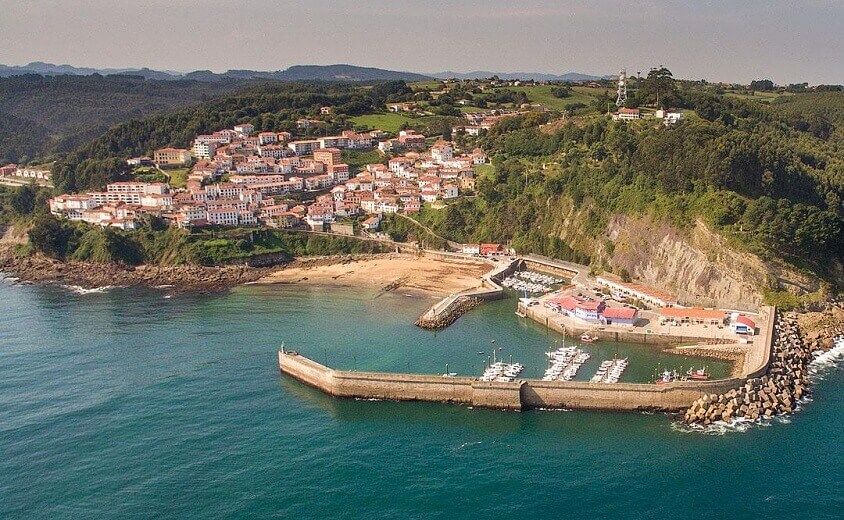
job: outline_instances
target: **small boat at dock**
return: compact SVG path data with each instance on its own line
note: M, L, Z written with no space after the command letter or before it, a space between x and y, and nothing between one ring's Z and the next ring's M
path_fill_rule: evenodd
M665 384L670 383L674 381L679 380L679 375L676 370L670 371L665 369L660 375L660 376L655 379L655 384Z
M592 336L587 333L583 333L580 337L580 341L584 343L592 343L596 341L597 341L598 337L596 336Z
M690 368L687 372L688 379L702 381L710 379L710 375L706 372L706 367L700 369L696 369Z

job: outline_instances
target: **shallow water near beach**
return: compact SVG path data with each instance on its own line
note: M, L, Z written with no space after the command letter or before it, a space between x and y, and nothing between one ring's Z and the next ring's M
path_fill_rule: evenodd
M788 424L777 422L718 435L685 432L667 415L547 411L501 412L437 404L335 400L278 374L275 351L282 344L338 368L443 373L478 375L494 347L498 356L526 364L525 376L536 377L546 368L544 352L563 339L515 316L512 299L480 307L438 334L417 329L411 323L432 301L391 293L278 286L247 286L218 296L172 295L165 290L114 289L80 294L55 286L0 285L0 518L483 518L500 515L534 518L839 518L844 506L841 430L844 426L844 379L840 365L823 368L811 400ZM587 380L601 359L618 354L631 360L625 380L648 381L656 367L708 366L715 376L727 374L727 364L669 356L647 346L598 343L584 347L594 355L577 377Z

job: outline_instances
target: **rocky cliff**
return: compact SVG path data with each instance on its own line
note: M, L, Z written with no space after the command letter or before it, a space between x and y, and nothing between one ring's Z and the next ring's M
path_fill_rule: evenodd
M616 272L627 271L633 278L648 284L669 289L683 302L740 309L754 310L762 301L762 293L765 288L785 289L796 294L805 294L817 291L820 287L819 280L788 268L780 263L770 262L731 246L725 239L700 222L689 229L681 229L671 224L644 217L625 215L613 215L605 225L595 218L595 214L587 204L578 206L564 200L555 206L553 232L567 242L573 249L590 253L597 264Z

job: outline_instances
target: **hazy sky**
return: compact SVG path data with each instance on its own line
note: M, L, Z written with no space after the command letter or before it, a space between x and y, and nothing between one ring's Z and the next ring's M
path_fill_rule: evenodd
M276 70L295 64L344 63L423 72L472 70L613 73L622 67L634 72L665 64L677 77L744 82L765 77L777 82L844 83L844 0L645 1L596 0L587 2L514 0L510 1L376 0L312 0L297 2L261 0L4 0L0 4L0 63L13 64L40 61L95 67L143 67L176 70L210 69L219 72L230 68Z

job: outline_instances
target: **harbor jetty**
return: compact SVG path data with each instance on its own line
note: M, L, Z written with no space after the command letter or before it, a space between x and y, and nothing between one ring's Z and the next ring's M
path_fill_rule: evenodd
M646 383L616 383L612 384L582 381L541 380L516 378L511 381L484 381L480 378L456 376L337 370L318 363L296 352L281 350L278 354L279 370L284 374L332 396L343 398L441 402L510 410L540 409L577 409L633 411L684 411L703 396L725 394L743 386L747 380L766 373L769 360L769 355L751 359L761 364L754 366L744 366L744 376L705 381L674 381L661 385Z
M732 389L724 393L715 393L707 394L694 401L684 414L684 421L689 424L708 425L717 421L730 421L738 419L757 420L761 418L769 419L775 416L793 413L800 399L806 396L808 391L808 365L812 358L811 346L804 344L795 317L776 315L774 322L773 355L765 373L757 377L748 378L741 387Z
M419 317L415 324L423 329L436 330L446 328L468 311L476 307L485 301L499 299L503 296L503 287L499 284L499 280L516 270L519 263L518 258L510 261L501 263L489 262L494 266L492 270L481 277L480 286L447 296L435 304ZM463 255L453 255L462 259Z

